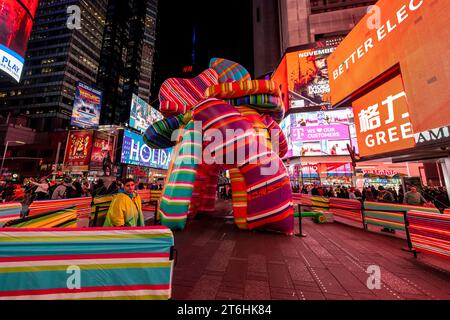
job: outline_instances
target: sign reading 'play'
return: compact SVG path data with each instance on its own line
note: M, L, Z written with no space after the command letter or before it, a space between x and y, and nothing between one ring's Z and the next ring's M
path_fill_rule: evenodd
M311 141L334 140L350 140L349 130L348 126L344 125L336 124L337 125L321 126L313 126L293 127L291 133L291 137L293 142L306 141Z

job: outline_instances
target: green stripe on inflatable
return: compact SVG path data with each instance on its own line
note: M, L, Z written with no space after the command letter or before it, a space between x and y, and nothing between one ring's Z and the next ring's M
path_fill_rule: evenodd
M163 195L160 207L161 224L173 230L184 229L192 196L198 168L198 162L194 161L183 161L183 159L192 159L197 155L201 155L201 132L195 132L194 122L190 121L186 127L178 154L174 156L175 161L172 172ZM191 172L181 170L187 168L193 171ZM195 142L200 142L200 144L195 144Z

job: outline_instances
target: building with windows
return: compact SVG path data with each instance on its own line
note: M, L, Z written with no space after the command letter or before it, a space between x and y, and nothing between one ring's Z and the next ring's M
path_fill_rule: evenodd
M130 116L130 108L133 94L137 95L146 102L150 102L153 70L154 69L155 37L158 0L134 0L130 1L110 0L108 4L107 15L97 85L103 92L103 104L101 116L101 124L109 125L114 124L118 125L127 123Z
M77 81L103 91L103 104L101 116L101 125L125 124L129 120L131 102L133 93L149 102L153 67L153 62L157 8L157 0L136 0L130 1L108 0L43 0L39 2L25 60L21 83L16 84L5 76L0 76L0 141L9 139L12 129L16 140L27 141L25 146L12 146L8 151L6 162L7 167L31 175L39 175L40 168L51 168L55 162L62 162L67 133L70 126ZM70 6L77 6L80 10L80 29L68 27L70 23L76 26L74 12ZM24 139L20 138L21 131ZM24 161L12 161L19 159Z
M9 114L13 116L25 115L30 119L28 126L38 131L52 131L56 129L65 129L69 127L76 85L78 80L94 86L96 83L105 22L107 0L77 0L69 1L41 0L38 7L25 59L26 60L21 81L18 85L3 81L0 85L0 113L4 115ZM68 23L71 17L67 10L70 5L79 6L81 15L80 29L69 28Z

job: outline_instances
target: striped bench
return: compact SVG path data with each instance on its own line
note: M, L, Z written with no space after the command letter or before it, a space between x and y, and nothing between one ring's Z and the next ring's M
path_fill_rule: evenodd
M331 198L329 203L330 207L330 211L333 215L334 221L355 227L363 229L364 227L362 209L362 205L360 201L356 200L352 200L336 198Z
M22 207L21 203L15 202L11 202L13 203L4 203L0 204L0 227L1 227L9 221L13 220L20 219L21 215Z
M173 261L172 257L174 241L172 232L167 227L148 227L146 228L128 228L68 229L37 229L33 230L15 229L1 229L0 235L0 300L44 300L79 299L92 300L97 299L114 300L121 299L166 300L171 298L172 286Z
M416 251L436 255L450 260L450 215L428 213L413 211L409 211L407 214L407 218L409 226L409 232L411 241L412 249Z
M439 213L439 210L435 208L420 207L387 203L371 202L365 202L363 214L364 220L364 224L367 228L369 225L391 229L399 231L402 238L406 238L405 214L410 211L414 211L426 213Z

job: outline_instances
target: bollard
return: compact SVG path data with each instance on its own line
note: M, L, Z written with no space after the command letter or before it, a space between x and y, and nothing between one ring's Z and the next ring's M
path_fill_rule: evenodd
M306 237L306 234L303 233L302 226L302 205L300 204L298 204L299 220L299 234L294 235L301 238L303 237Z

